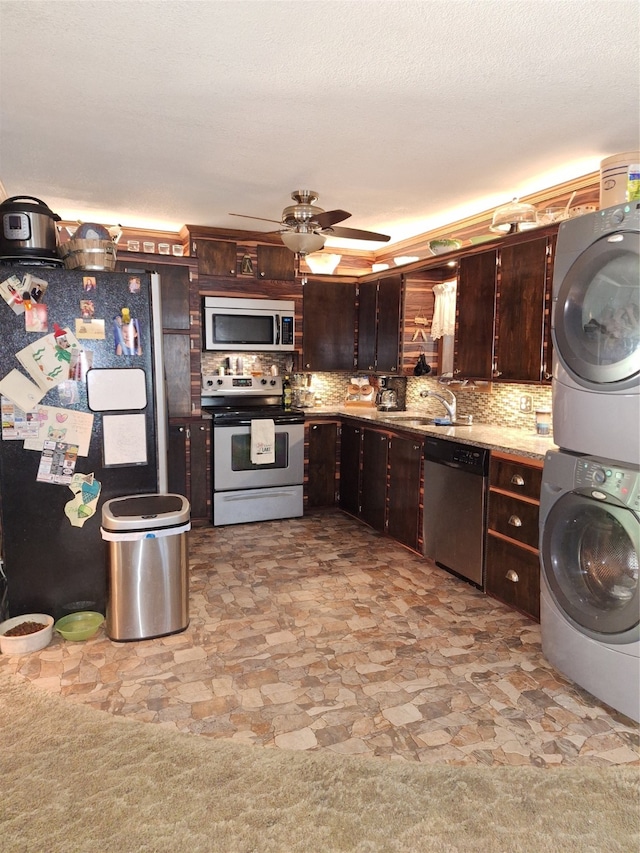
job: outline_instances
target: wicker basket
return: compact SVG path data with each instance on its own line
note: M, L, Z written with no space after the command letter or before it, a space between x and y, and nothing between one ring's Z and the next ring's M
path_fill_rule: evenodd
M73 238L61 245L59 250L66 269L94 270L99 271L114 271L116 262L116 245L111 241L105 240Z

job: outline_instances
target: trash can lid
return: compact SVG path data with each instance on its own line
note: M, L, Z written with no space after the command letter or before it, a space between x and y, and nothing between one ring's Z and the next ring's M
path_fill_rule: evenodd
M190 506L188 500L183 496L175 494L149 494L126 496L109 500L102 506L102 525L105 530L116 531L127 531L151 530L176 526L180 526L188 522L190 517Z

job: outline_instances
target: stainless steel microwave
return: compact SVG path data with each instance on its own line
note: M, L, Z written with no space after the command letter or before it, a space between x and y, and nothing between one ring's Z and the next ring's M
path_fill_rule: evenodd
M295 305L294 301L258 299L203 297L203 350L208 351L232 351L237 350L260 351L293 351L295 344Z

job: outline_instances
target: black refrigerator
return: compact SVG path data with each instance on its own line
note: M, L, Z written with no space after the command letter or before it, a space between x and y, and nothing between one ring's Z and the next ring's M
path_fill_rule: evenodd
M0 402L2 409L2 439L0 443L0 524L2 568L2 618L34 612L47 613L56 618L80 608L105 612L107 591L107 549L100 530L102 504L113 497L167 492L167 418L163 360L159 278L156 274L76 270L26 265L0 266Z

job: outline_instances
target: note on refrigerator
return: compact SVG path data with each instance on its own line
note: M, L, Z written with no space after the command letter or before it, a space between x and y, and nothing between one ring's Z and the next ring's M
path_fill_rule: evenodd
M37 407L37 411L40 428L37 438L25 440L24 449L42 451L45 441L61 441L78 445L78 456L88 456L94 414L68 409L41 405Z
M69 379L72 356L82 349L79 342L68 328L62 328L54 323L54 332L42 337L16 353L16 356L32 378L45 393L58 384Z
M34 384L26 377L15 368L0 381L0 393L9 399L17 406L24 411L32 411L44 396L46 392Z

